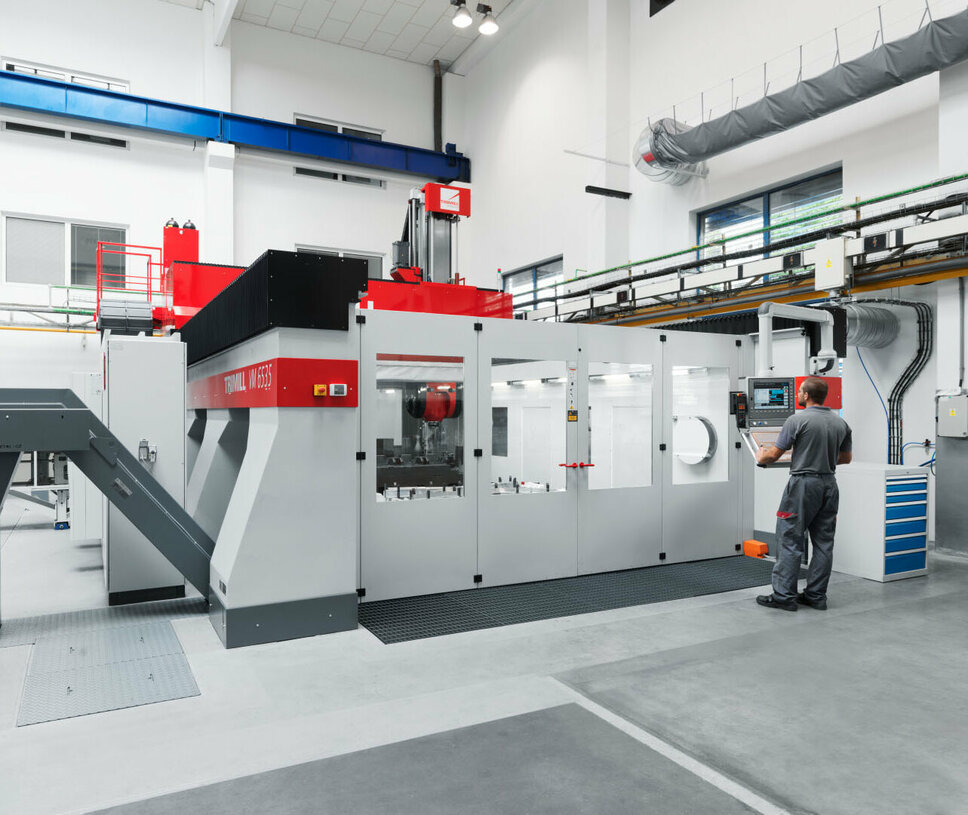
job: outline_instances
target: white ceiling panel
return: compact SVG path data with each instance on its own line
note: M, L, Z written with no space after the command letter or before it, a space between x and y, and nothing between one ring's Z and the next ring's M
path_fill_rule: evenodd
M341 21L352 23L356 16L362 9L363 0L335 0L335 4L330 14L332 18Z
M367 12L361 11L351 24L346 35L347 38L359 41L366 42L374 32L381 19L380 15Z
M342 45L430 66L436 58L447 68L480 36L477 30L481 16L476 12L477 0L467 0L467 6L476 20L473 26L458 30L451 22L455 10L449 0L239 0L233 17L245 22ZM512 2L522 4L531 0L491 0L493 13L501 23L501 15ZM205 0L163 0L178 5L199 8Z
M314 36L328 16L334 5L333 0L307 0L296 22L297 26L314 30L311 36Z
M402 2L397 1L393 5L385 15L378 27L378 30L388 32L394 34L399 34L411 19L415 11L414 7Z
M268 20L267 27L285 31L291 31L299 15L299 10L285 5L277 4L273 10Z
M317 34L317 38L338 44L341 41L349 27L349 23L344 22L329 18L321 26Z

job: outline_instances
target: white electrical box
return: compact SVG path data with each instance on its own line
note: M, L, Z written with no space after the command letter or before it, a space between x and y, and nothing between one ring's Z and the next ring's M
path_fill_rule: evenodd
M806 252L805 260L807 264L814 264L815 273L815 291L825 291L842 288L847 285L847 278L851 271L851 264L845 256L846 248L846 239L842 237L818 241L813 249Z
M329 385L329 395L332 397L345 397L347 394L347 384L338 383Z
M942 396L938 401L937 424L937 435L942 437L959 438L968 438L968 395Z

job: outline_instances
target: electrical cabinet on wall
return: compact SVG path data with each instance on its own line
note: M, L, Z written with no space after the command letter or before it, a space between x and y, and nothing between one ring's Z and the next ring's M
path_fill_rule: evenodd
M186 367L185 346L176 338L113 336L107 334L102 345L104 367L103 422L167 491L183 506L185 498L185 395ZM102 548L109 602L115 604L184 596L184 578L150 542L113 506L105 500Z

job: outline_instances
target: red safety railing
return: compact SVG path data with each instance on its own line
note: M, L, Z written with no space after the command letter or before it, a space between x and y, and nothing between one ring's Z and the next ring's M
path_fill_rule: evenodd
M102 299L130 300L143 298L148 302L161 307L167 312L171 309L171 286L163 266L163 249L158 247L99 241L96 252L96 312L99 316ZM109 254L133 258L141 258L144 264L144 271L132 270L127 262L120 264L121 268L117 270L104 268L104 260Z

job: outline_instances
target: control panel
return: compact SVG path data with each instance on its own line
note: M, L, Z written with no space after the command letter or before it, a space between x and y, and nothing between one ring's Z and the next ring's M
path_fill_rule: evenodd
M781 427L786 419L794 414L796 409L796 395L795 378L750 378L748 383L747 426L751 428L762 427Z

